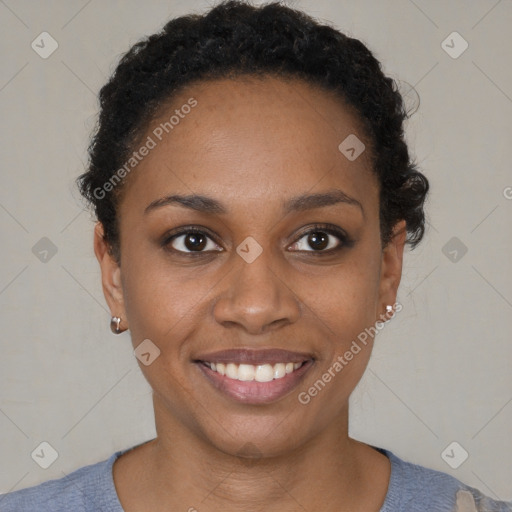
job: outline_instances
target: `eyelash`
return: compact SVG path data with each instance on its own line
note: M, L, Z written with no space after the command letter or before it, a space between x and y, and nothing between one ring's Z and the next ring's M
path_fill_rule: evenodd
M295 244L303 238L312 233L325 233L337 237L340 242L337 247L326 250L295 251L310 253L315 256L321 256L326 254L330 255L339 251L344 248L349 248L354 245L354 241L341 229L330 224L315 224L306 231L302 232L296 240L291 245ZM173 253L187 257L195 257L211 253L211 251L183 251L171 248L168 248L172 241L181 236L193 233L205 235L216 243L215 238L206 228L199 228L195 226L187 226L174 233L168 234L162 242L162 246ZM215 252L222 252L220 251L212 251Z

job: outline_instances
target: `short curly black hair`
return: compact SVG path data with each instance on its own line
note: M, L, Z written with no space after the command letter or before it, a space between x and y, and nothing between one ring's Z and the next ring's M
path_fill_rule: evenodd
M372 167L380 185L379 207L381 240L383 248L389 243L395 223L406 220L407 242L413 249L423 237L425 229L424 204L430 183L410 159L404 136L403 122L408 118L402 97L394 80L384 75L380 63L360 40L347 36L330 26L318 22L303 12L275 2L256 7L245 1L228 0L220 3L202 15L192 14L170 20L161 31L138 42L123 56L109 81L100 91L100 112L98 125L89 147L89 168L77 180L80 191L93 207L97 218L103 225L105 239L116 259L120 260L119 233L117 211L122 187L118 186L106 193L102 187L126 161L133 150L134 145L158 110L185 86L197 82L245 75L263 77L268 76L300 79L334 93L347 105L354 108L371 144Z

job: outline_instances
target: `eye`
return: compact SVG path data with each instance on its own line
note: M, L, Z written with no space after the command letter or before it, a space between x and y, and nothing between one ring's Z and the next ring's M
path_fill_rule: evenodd
M301 237L291 246L292 250L321 254L326 253L332 253L342 249L344 247L351 247L354 243L343 230L333 225L315 225L303 233ZM204 228L192 227L182 228L178 231L166 235L162 242L162 246L173 252L185 255L196 255L214 252L220 252L223 250L213 239L215 238ZM313 250L307 249L308 244Z
M206 232L197 228L189 227L171 235L166 237L162 244L164 246L171 246L171 250L179 253L190 254L196 253L199 254L214 251L218 252L218 246Z
M351 246L352 242L343 230L329 225L316 225L304 233L303 233L300 239L291 246L295 250L308 252L329 253L339 250L345 246ZM306 249L306 246L312 247L312 250ZM336 237L338 241L334 240Z

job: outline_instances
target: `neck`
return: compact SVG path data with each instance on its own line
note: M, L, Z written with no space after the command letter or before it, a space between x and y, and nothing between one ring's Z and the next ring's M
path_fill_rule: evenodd
M278 511L317 510L342 512L359 509L378 512L387 490L388 477L383 477L384 458L389 465L386 457L366 445L348 437L348 404L333 424L292 451L271 457L240 457L225 453L179 422L171 420L168 412L158 400L154 400L157 438L146 445L142 464L138 464L138 480L145 496L144 505L149 510L226 511L253 510ZM379 480L372 474L380 461Z

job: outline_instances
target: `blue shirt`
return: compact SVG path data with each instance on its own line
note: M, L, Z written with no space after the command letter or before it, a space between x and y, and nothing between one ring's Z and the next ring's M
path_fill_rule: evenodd
M404 461L386 449L374 447L389 458L391 463L391 472L387 495L380 512L512 512L512 502L498 501L489 498L476 489L468 486L448 474ZM114 453L106 460L80 468L62 478L49 481L0 496L0 512L124 512L115 489L112 473L113 462L131 447Z

